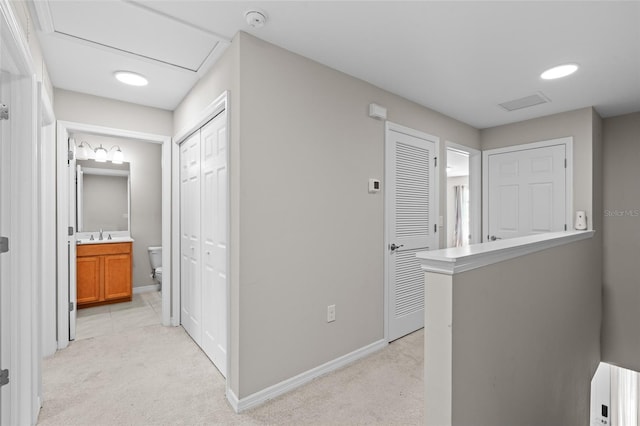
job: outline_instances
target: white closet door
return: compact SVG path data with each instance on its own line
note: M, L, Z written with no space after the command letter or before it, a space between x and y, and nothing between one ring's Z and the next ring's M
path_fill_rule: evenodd
M202 156L202 183L201 187L202 211L201 227L202 233L202 299L203 305L202 328L202 349L226 378L226 335L227 327L226 323L227 247L227 159L226 112L222 112L201 129Z
M201 243L200 220L200 130L184 142L180 148L180 182L181 188L180 192L181 252L181 322L184 328L199 345L201 341L201 315L202 309L201 298L201 269L200 258Z

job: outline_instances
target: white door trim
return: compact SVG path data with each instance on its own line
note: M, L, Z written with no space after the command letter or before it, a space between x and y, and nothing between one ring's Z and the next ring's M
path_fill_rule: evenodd
M54 354L57 346L56 337L56 282L54 278L56 274L56 185L54 178L56 172L56 127L55 116L50 98L42 83L39 84L41 112L40 133L40 201L41 205L40 214L41 243L40 248L41 260L41 304L42 320L41 324L42 344L42 356L49 356Z
M482 220L483 225L482 232L482 241L486 243L487 239L486 231L489 229L488 204L488 163L489 155L515 152L519 151L560 145L564 145L567 164L565 172L565 193L566 201L565 222L567 225L567 230L573 230L573 137L565 137L561 138L499 148L483 151L482 156Z
M471 237L470 244L480 243L482 240L482 209L481 205L482 177L482 151L449 141L445 141L446 148L452 148L469 154L469 191L470 195L469 202L470 231ZM446 242L445 247L449 244ZM446 232L442 232L446 235Z
M389 257L387 253L388 248L391 243L389 235L388 225L388 221L392 214L388 197L388 192L385 188L384 193L384 243L383 248L384 266L383 270L384 278L384 301L383 305L384 315L384 341L389 343L389 299L388 295L390 286L389 279ZM385 145L384 149L385 167L385 179L384 184L386 189L387 181L386 174L388 170L387 157L387 151L390 138L390 132L392 131L427 140L435 141L435 157L439 163L440 140L438 137L404 126L386 120L385 125ZM435 197L438 212L434 216L439 219L439 210L440 190L439 186L440 178L440 166L435 171ZM440 234L435 240L437 246L433 248L438 250L440 243ZM438 235L441 231L441 224L437 223Z
M58 171L58 283L67 283L69 276L69 272L66 267L69 261L66 248L67 238L67 223L69 200L69 192L66 187L67 171L67 138L74 132L132 139L153 143L162 144L162 193L171 195L171 176L172 172L171 137L163 135L154 134L68 121L58 121L57 141L58 153L57 165ZM163 274L162 309L162 324L167 326L173 325L172 316L175 312L170 310L173 288L171 254L172 248L171 229L172 219L171 196L163 195L162 200L162 218ZM65 285L58 285L58 349L66 348L69 343L69 320L68 316L69 296Z
M38 274L34 269L39 268L38 201L38 160L37 151L38 129L38 107L39 103L35 69L24 33L14 14L12 5L7 0L0 0L0 28L4 49L14 62L16 76L20 77L12 86L10 99L1 101L10 105L10 118L12 125L10 162L11 166L9 186L11 186L10 227L8 234L10 255L9 288L11 312L3 309L2 315L5 333L2 337L3 343L9 341L8 345L3 347L3 353L9 353L8 359L3 359L2 368L9 368L10 384L3 388L1 399L3 408L0 413L0 423L17 424L35 424L39 407L38 390L40 378L40 352L38 298L39 289ZM21 87L16 94L12 88L17 86Z
M180 155L179 148L180 144L192 134L197 131L205 124L223 111L226 111L227 163L228 170L227 175L227 241L229 245L227 249L227 263L226 267L227 273L226 282L227 280L226 323L227 329L226 338L227 358L226 362L227 368L225 386L227 399L232 403L233 399L233 393L230 387L232 380L233 371L231 361L233 348L230 344L231 340L231 293L230 284L232 277L231 263L232 243L230 238L231 210L230 193L231 171L231 115L229 109L230 91L225 91L206 107L185 127L175 134L173 140L172 149L174 165L173 182L173 196L175 200L180 200L180 180L179 159ZM174 282L180 283L180 205L179 201L173 204L173 230L174 242L173 259L175 267L173 273ZM179 325L180 301L180 288L178 284L173 291L174 297L174 312L178 313L177 317Z

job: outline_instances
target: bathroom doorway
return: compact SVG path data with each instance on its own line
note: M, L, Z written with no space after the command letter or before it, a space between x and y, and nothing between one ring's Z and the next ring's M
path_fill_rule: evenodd
M96 138L94 142L90 142L82 149L89 148L94 154L99 146L104 146L109 152L112 144L126 153L126 148L117 145L134 142L140 146L160 145L160 155L161 173L156 178L161 181L161 207L160 211L161 231L160 243L153 243L162 247L163 282L159 301L154 301L155 305L161 312L161 321L163 325L177 325L171 315L172 292L170 255L171 249L171 138L167 136L143 133L78 123L58 121L58 182L75 182L76 176L75 162L82 139ZM78 240L94 238L98 239L100 235L77 229L78 222L73 218L77 199L72 192L71 185L58 184L58 284L57 306L58 310L58 348L65 348L75 337L75 330L77 310L76 285L75 273L76 269L76 251ZM146 268L150 264L146 245L137 250L138 255L134 257L135 264ZM103 238L120 237L119 231L104 234ZM102 310L110 312L117 305L104 305ZM140 303L140 298L134 293L131 297L133 302ZM132 235L135 240L135 229Z
M480 226L480 166L481 160L480 151L465 146L447 142L446 157L447 194L445 247L461 247L480 242L481 233Z
M162 227L161 202L162 148L160 144L137 140L74 132L71 137L71 146L76 148L76 263L77 267L76 290L77 315L75 340L117 333L136 327L142 327L161 323L161 300L160 293L162 273L161 248ZM104 154L100 147L107 149L105 161L99 161L98 153ZM152 265L149 248L154 248L154 256Z

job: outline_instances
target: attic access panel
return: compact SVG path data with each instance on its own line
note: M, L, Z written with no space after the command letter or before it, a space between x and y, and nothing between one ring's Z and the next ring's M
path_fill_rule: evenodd
M200 29L134 3L117 1L99 1L77 2L48 1L48 4L55 33L123 52L197 72L221 40L217 37Z

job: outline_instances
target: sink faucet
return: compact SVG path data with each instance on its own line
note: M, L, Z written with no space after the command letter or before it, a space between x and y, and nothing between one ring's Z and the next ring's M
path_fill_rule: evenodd
M103 240L103 232L102 227L99 231L99 240Z

